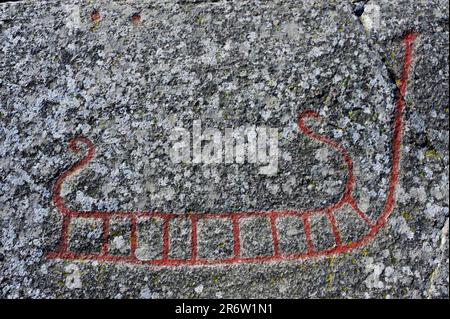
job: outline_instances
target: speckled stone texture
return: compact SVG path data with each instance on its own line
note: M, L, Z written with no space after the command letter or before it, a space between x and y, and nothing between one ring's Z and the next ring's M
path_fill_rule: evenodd
M253 297L302 298L448 298L449 117L448 6L447 0L353 1L289 0L265 1L155 1L151 0L107 1L38 1L0 4L0 241L0 298L59 298L84 297L131 298L249 298ZM62 195L67 206L74 210L143 211L213 213L281 209L310 209L329 205L341 198L347 173L339 154L297 132L297 114L311 109L323 118L313 129L341 143L352 156L356 181L354 196L362 210L375 221L384 205L389 184L393 114L404 57L403 34L413 31L417 34L406 102L400 176L395 210L373 242L351 253L300 261L212 266L158 267L90 261L46 260L46 253L58 248L63 220L52 202L52 187L57 177L80 157L67 149L67 141L82 134L94 142L96 150L94 161L64 184ZM202 129L250 126L278 128L278 172L273 175L258 174L258 163L211 164L173 163L170 158L170 135L177 126L192 132L193 121L201 119ZM232 226L229 221L215 219L198 223L199 258L227 257L234 252ZM240 221L242 254L253 256L273 255L269 219L257 218ZM76 252L99 252L102 248L102 224L95 220L78 218L70 222L69 248ZM138 221L137 231L140 236L136 254L143 261L163 255L163 221L156 218ZM305 230L300 221L287 217L277 221L281 249L286 252L301 252L306 249ZM190 259L191 220L171 220L170 254L173 258ZM130 250L130 219L111 219L107 241L112 255L127 255ZM335 214L344 242L357 241L367 229L345 206ZM310 221L314 245L324 249L335 246L328 219L318 216Z

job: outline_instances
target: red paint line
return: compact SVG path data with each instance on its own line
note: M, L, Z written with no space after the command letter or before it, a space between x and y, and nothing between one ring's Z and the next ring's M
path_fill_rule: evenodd
M312 253L314 251L314 247L311 234L311 230L309 220L309 216L305 214L305 215L302 216L303 220L304 228L307 244L307 249L308 253Z
M109 252L109 231L110 223L109 218L105 217L104 219L103 217L103 233L102 250L102 254L107 255Z
M166 260L168 259L169 253L169 217L165 217L163 223L163 259Z
M92 142L88 139L84 137L77 137L70 140L69 143L69 149L73 152L78 154L81 150L77 144L84 144L87 148L87 153L85 157L84 157L73 165L66 171L56 180L53 190L53 201L55 205L62 214L66 214L72 211L66 208L60 195L61 191L62 185L65 179L80 170L88 164L93 158L95 154L95 148Z
M305 121L307 119L318 121L320 118L319 114L313 111L310 110L300 113L298 120L298 127L301 132L306 135L313 139L328 145L336 151L341 154L347 167L348 175L344 193L340 201L335 206L341 206L343 202L347 202L351 195L354 187L355 182L355 178L353 174L353 163L349 154L346 149L336 142L325 136L314 133L311 129L306 126Z
M241 247L240 240L240 230L239 219L235 216L237 215L232 215L233 233L233 250L235 259L240 257L240 245Z
M348 203L359 216L369 227L373 227L374 225L372 221L358 206L355 200L352 197L352 200Z
M61 234L60 245L60 252L66 252L68 249L68 240L69 240L68 236L70 220L70 217L66 215L64 215L63 218Z
M133 216L132 215L130 222L131 220L131 230L130 239L131 255L132 257L136 257L137 241L137 217Z
M388 194L388 197L383 211L376 223L371 232L374 236L387 221L387 219L392 212L395 204L395 191L398 181L400 164L401 146L404 110L404 98L406 94L407 84L409 76L409 72L412 62L412 55L413 43L416 38L415 33L410 33L405 36L403 41L405 48L405 57L400 84L400 88L396 103L396 108L394 126L392 156L392 169Z
M337 247L341 246L341 238L340 233L336 224L336 222L335 218L333 214L330 210L327 210L327 216L330 222L333 235L335 239L335 242Z
M134 211L70 211L68 210L64 213L73 218L79 218L102 219L106 216L117 218L129 218L130 216L134 216L140 219L151 218L161 218L163 219L168 218L172 219L181 218L189 218L194 215L198 219L228 219L233 215L238 219L262 217L269 218L273 213L273 211L245 211L239 212L217 213L168 213L152 211L132 212ZM298 211L292 210L286 210L276 211L277 217L287 217L291 216L293 217L305 214L312 215L323 214L323 209L315 209L313 210Z
M197 218L195 215L191 215L191 238L192 252L191 259L194 263L197 259L198 250L197 239Z

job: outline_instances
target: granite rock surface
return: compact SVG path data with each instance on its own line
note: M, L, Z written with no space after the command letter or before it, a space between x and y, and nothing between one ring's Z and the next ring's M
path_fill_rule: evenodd
M287 0L267 1L133 0L127 1L36 1L0 3L0 298L246 298L259 297L286 298L448 298L449 128L448 2L444 0L354 1ZM339 152L299 132L298 115L311 110L323 119L310 124L314 131L337 142L350 154L356 180L352 194L366 217L377 221L387 200L392 163L393 122L405 52L402 39L410 31L416 34L406 97L400 170L394 211L372 242L351 252L306 259L211 265L151 265L78 258L49 259L48 253L59 249L65 221L53 198L56 179L88 151L80 144L81 155L68 150L69 140L82 135L94 143L95 155L87 166L66 180L61 190L62 199L70 212L158 212L165 214L220 216L237 212L311 210L332 205L342 197L349 173ZM108 235L104 233L104 219L72 218L68 224L67 249L76 254L101 254L105 246L111 256L127 256L133 250L140 261L157 260L166 253L173 259L186 260L192 257L192 218L168 220L142 217L135 225L138 240L133 248L131 218L108 218ZM280 248L285 254L308 250L308 231L316 250L327 250L337 245L329 219L322 215L311 218L308 226L291 217L278 218L274 227L269 218L240 220L240 251L243 256L272 256L275 252L272 226L278 230ZM196 151L209 153L205 141L195 145L195 131L199 123L201 134L224 138L228 129L272 129L276 134L277 153L274 162L252 162L247 153L226 163L224 142L219 143L221 155L212 162L195 162ZM197 222L198 259L211 260L231 258L237 248L233 222L225 218L210 218ZM345 207L335 214L343 242L357 241L368 228ZM188 134L187 161L177 162L172 159L173 135L177 130ZM161 234L169 232L169 252ZM262 167L272 164L270 174L260 172Z

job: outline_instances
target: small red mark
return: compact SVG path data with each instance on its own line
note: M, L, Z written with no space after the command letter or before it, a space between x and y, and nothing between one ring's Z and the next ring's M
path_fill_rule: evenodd
M101 18L101 16L99 10L95 9L94 9L91 14L91 20L93 23L97 23L100 22Z
M358 206L353 194L355 182L352 159L346 149L336 142L327 137L314 132L306 125L305 120L320 120L319 115L312 111L303 112L298 119L298 125L299 131L314 140L324 143L340 154L347 167L348 173L344 192L341 199L336 203L324 208L306 211L269 211L190 214L153 212L119 212L97 211L79 211L71 210L64 205L61 196L61 190L64 180L83 168L93 159L95 152L94 144L86 137L79 137L72 139L69 143L69 149L76 153L81 152L80 145L84 145L86 149L86 155L58 177L53 188L53 202L63 217L59 251L47 253L47 258L56 259L79 260L95 260L160 266L199 265L213 265L243 263L268 262L279 260L299 260L316 257L334 255L348 252L365 245L374 238L379 231L386 223L395 206L395 192L398 182L404 108L404 100L412 59L413 45L416 35L410 32L404 38L405 56L399 88L399 93L396 99L392 145L392 164L389 188L385 205L377 220L373 222ZM198 258L197 229L198 220L219 219L231 219L233 226L233 256L226 259L216 259L212 260ZM274 248L273 256L242 257L240 253L241 232L238 224L241 219L258 217L269 218ZM102 218L104 233L102 254L81 254L69 251L68 246L68 239L69 226L71 218ZM163 217L163 258L155 260L145 261L136 258L137 236L137 218ZM279 232L276 226L276 219L285 216L300 217L303 222L308 249L304 253L285 255L280 252L279 245ZM191 243L192 255L190 259L169 259L169 220L174 218L189 218L191 222ZM370 228L369 232L358 241L342 244L338 227L334 217L335 211L345 205L349 205ZM108 242L109 219L114 217L131 218L131 254L127 256L115 256L108 254ZM336 244L334 248L315 251L313 243L309 217L321 214L328 217ZM92 15L92 21L100 21L100 14L95 10Z

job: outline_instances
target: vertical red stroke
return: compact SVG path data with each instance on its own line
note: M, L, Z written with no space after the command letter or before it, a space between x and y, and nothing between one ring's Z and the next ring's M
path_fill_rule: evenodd
M191 215L191 238L192 252L191 259L194 263L197 259L198 250L197 239L197 216L195 215Z
M304 230L306 238L307 247L307 251L308 253L312 253L314 251L314 247L312 239L310 223L309 222L309 216L308 214L304 214L302 217L304 226Z
M169 251L169 222L170 220L168 216L167 217L163 219L163 259L166 260L168 259Z
M272 212L270 216L270 221L272 237L274 250L274 256L276 257L280 256L279 240L276 225L276 220L277 216L276 212Z
M405 99L410 70L412 62L412 56L413 44L416 38L416 34L410 33L405 36L403 41L405 48L405 55L400 84L399 93L396 100L396 109L394 123L393 143L392 154L392 170L390 180L390 184L388 192L388 197L382 213L378 219L375 225L371 230L371 234L375 235L379 230L386 223L388 218L392 212L395 204L395 192L398 182L400 166L401 147L403 123Z
M103 255L107 255L109 251L109 236L110 224L110 220L108 217L104 217L102 221L103 221L103 231L102 229L103 234L102 249L102 253Z
M335 240L336 246L339 247L341 246L341 238L340 233L338 229L334 215L329 208L326 212L328 218L331 225L331 229Z

